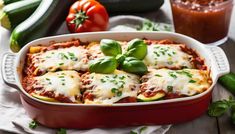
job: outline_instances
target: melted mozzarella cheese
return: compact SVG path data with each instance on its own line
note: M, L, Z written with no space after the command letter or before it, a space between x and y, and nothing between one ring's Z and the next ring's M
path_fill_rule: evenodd
M74 47L66 48L60 48L55 50L45 51L47 52L33 54L33 63L39 70L44 71L48 71L50 72L58 70L56 69L66 70L70 70L74 69L79 71L80 70L85 71L88 69L88 65L87 50L82 47L78 47L72 46Z
M143 60L145 64L151 68L159 69L160 68L173 68L180 69L184 67L191 68L193 68L193 66L190 62L190 60L192 57L192 56L188 54L183 52L180 47L180 45L168 45L150 44L152 45L148 45L148 49L147 54L144 60Z
M137 96L139 81L139 77L133 74L131 74L121 71L117 71L117 70L112 74L97 74L95 73L89 74L89 78L91 81L91 83L85 87L94 87L91 89L86 90L86 92L88 92L95 96L94 100L92 101L87 99L85 100L85 104L112 104L118 101L123 98L128 97L135 97Z
M210 87L211 83L211 82L208 71L203 70L189 69L177 70L161 69L157 70L153 69L151 69L149 73L142 77L146 77L148 78L147 82L142 83L147 85L146 90L145 92L162 90L166 92L170 92L177 93L177 94L191 96L204 91Z
M39 94L43 92L52 91L54 92L55 96L64 95L64 96L69 98L72 102L76 102L76 95L77 97L81 96L80 89L80 78L79 74L75 71L61 71L57 72L49 72L44 75L36 77L35 78L36 82L33 87L35 88L39 87L43 87L42 90L36 90L36 94Z

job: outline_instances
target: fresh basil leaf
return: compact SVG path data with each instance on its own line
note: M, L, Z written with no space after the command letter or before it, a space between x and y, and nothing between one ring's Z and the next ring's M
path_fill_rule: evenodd
M101 73L107 74L109 73L113 73L117 66L117 62L115 58L113 57L106 56L106 57L99 58L94 60L90 62L89 70L90 72Z
M145 64L140 60L136 59L138 58L130 57L126 57L125 59L121 64L121 69L127 72L136 74L141 75L145 74L146 72L147 74L147 68Z
M117 55L122 53L122 49L121 46L117 41L109 39L102 39L100 42L100 47L101 51L105 54L103 55L110 56L117 56Z
M209 106L208 111L208 115L210 116L217 117L222 115L226 112L227 112L230 107L229 101L225 100L221 100L219 101L214 102Z
M145 55L146 57L147 51L147 45L143 40L139 39L134 39L130 41L126 44L128 45L127 52L124 54L129 57L134 57L140 60L144 59Z

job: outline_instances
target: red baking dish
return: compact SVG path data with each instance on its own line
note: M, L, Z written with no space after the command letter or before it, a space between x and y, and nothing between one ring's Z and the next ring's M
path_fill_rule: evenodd
M22 103L29 116L41 124L53 128L75 128L84 129L100 127L119 127L137 125L153 125L172 124L184 122L192 120L200 116L206 111L211 99L212 89L219 77L229 72L229 64L225 54L221 48L213 46L207 46L189 37L180 34L167 32L97 32L93 33L86 33L62 35L37 39L27 44L18 54L10 53L5 53L2 66L2 71L4 82L10 86L15 88L19 91ZM104 38L108 38L118 40L130 40L134 38L143 38L155 40L168 39L185 44L190 48L196 50L201 57L205 59L205 63L210 70L211 77L213 82L210 88L202 93L195 96L150 102L126 103L122 103L109 105L91 104L75 104L51 102L42 101L31 96L23 89L21 84L22 70L26 54L30 46L41 44L43 45L47 45L52 41L59 42L64 41L68 41L72 39L79 39L83 42L98 41Z

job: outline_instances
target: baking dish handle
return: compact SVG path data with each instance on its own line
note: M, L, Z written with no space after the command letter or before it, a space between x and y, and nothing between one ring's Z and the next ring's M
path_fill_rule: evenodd
M15 62L16 54L8 52L6 53L4 53L3 56L2 64L1 69L2 76L4 83L11 87L12 87L20 91L18 85L17 87L15 76L16 78L15 70L14 72L15 66Z
M211 64L214 65L215 65L218 73L218 77L219 77L226 74L230 72L230 68L228 60L226 55L223 50L219 47L213 46L206 46L206 47L211 53L215 62L216 63Z

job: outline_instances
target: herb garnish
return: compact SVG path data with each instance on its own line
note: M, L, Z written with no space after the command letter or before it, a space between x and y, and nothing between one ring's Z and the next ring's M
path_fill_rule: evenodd
M167 86L167 88L168 92L172 92L173 90L173 86Z
M159 74L155 74L155 76L160 77L161 77L163 76Z
M63 65L65 63L59 63L59 65Z
M66 130L67 129L61 128L57 131L57 134L66 134L67 133Z
M29 123L29 128L34 129L38 126L37 122L34 120Z
M173 73L175 72L170 72L168 73L171 77L176 78L178 77Z
M196 83L196 81L194 80L189 80L189 83Z

